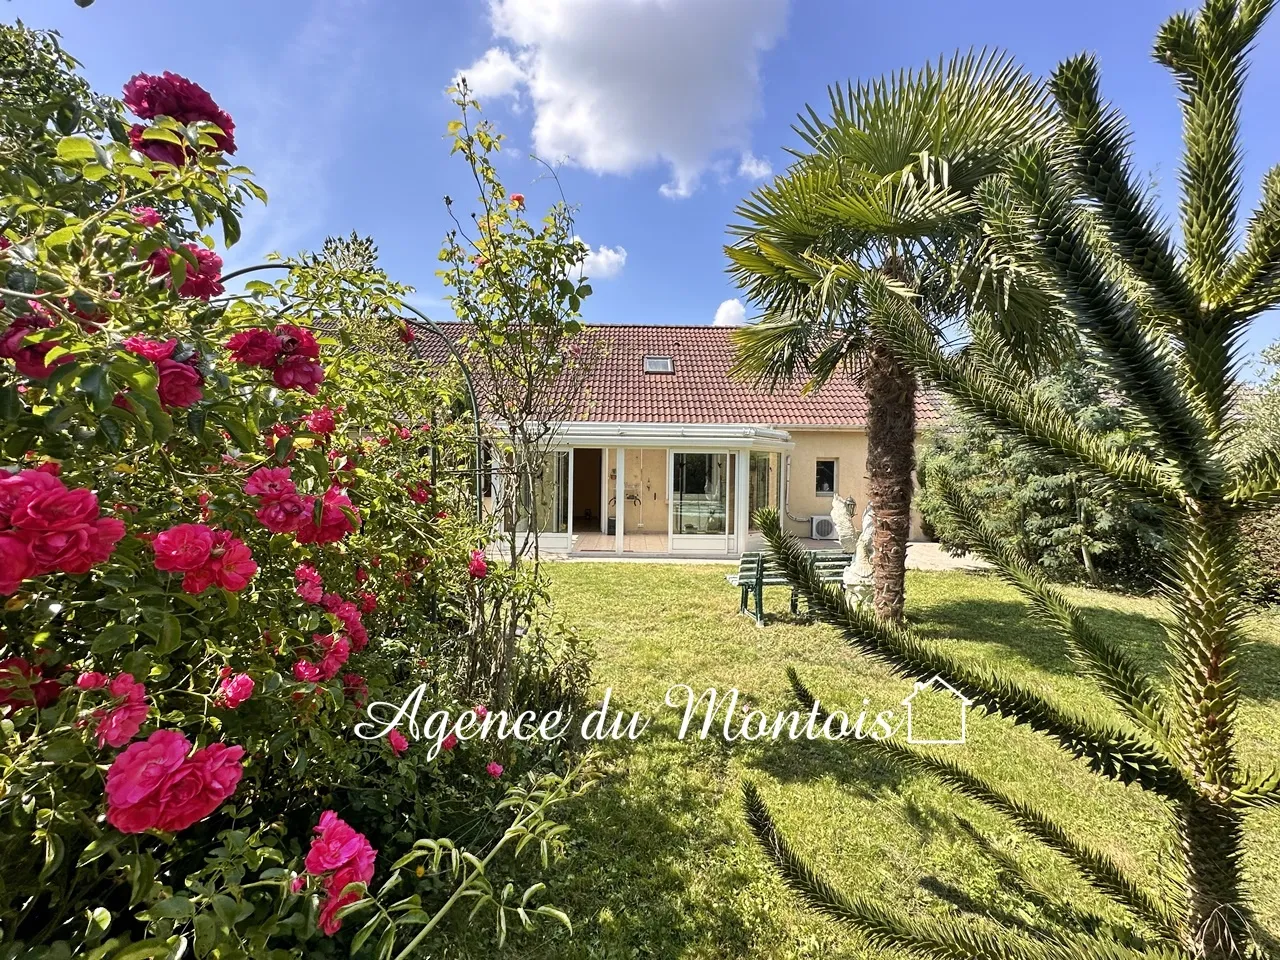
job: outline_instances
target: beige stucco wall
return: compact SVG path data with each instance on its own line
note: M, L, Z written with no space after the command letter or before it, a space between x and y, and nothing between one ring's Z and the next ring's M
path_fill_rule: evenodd
M867 444L865 432L860 430L803 430L790 427L781 427L788 431L795 445L790 454L791 462L788 504L786 512L792 516L802 518L803 522L786 519L786 528L798 536L809 536L809 516L830 513L833 497L816 493L816 462L820 459L837 459L837 491L842 497L854 497L859 515L865 507L868 499L866 467ZM910 539L924 539L919 516L913 506Z

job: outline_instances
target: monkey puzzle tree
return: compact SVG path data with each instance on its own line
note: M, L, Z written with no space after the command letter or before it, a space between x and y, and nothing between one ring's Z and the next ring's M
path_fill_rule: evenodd
M1210 960L1244 956L1270 942L1254 924L1241 861L1248 810L1280 806L1280 770L1246 771L1236 757L1235 733L1244 606L1238 579L1238 521L1252 511L1280 499L1280 449L1270 445L1242 456L1236 452L1240 424L1233 414L1242 336L1251 320L1280 302L1280 167L1268 173L1242 243L1236 244L1241 156L1239 110L1247 50L1273 5L1272 0L1209 0L1197 15L1172 16L1158 34L1154 56L1175 74L1184 120L1185 151L1180 174L1182 246L1177 247L1132 177L1124 121L1100 101L1097 64L1087 55L1065 61L1050 83L1067 138L1060 150L1033 143L1012 153L1006 169L975 191L994 244L1060 301L1107 367L1150 448L1115 450L1063 411L1003 359L998 338L988 337L960 355L941 349L918 305L873 270L856 270L872 326L909 368L943 388L958 406L1033 448L1158 509L1170 542L1160 580L1169 607L1167 677L1149 677L987 526L964 495L945 490L951 513L973 543L1059 632L1082 673L1097 682L1118 710L1114 717L1086 716L850 605L838 590L823 587L773 516L764 533L816 610L841 628L849 642L912 677L945 676L985 710L1042 732L1097 773L1160 798L1172 838L1162 890L1127 874L1110 855L1071 835L1040 810L949 760L889 742L866 745L918 772L929 774L997 810L1073 864L1089 883L1129 912L1130 927L1105 933L1072 905L1066 930L981 929L944 921L922 921L843 895L820 878L780 835L757 791L746 788L748 817L758 838L790 885L815 906L864 930L875 943L934 957L1187 957ZM807 702L812 696L793 673L795 692Z
M990 303L1000 317L1009 308L1040 315L1047 307L1034 290L993 259L982 234L973 191L1018 144L1045 139L1052 129L1045 88L1004 55L968 53L915 72L902 73L865 85L831 88L831 118L823 121L811 107L796 128L807 148L787 172L754 192L737 210L740 221L728 229L740 239L726 250L732 275L764 315L760 323L737 330L738 370L770 385L805 376L814 389L838 374L857 376L865 385L869 404L867 464L870 500L875 511L875 608L880 615L897 621L903 614L906 541L909 535L914 451L916 378L872 327L856 273L874 268L903 290L916 293L930 322L942 327L964 317L975 299Z

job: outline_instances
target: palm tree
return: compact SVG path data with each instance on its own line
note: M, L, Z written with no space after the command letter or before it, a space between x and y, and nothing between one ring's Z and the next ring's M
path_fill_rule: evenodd
M813 389L842 372L862 379L869 400L867 461L870 500L875 510L875 608L882 617L899 620L903 609L906 542L909 534L915 428L916 378L868 324L865 304L851 270L876 268L904 292L916 295L925 313L940 329L966 314L975 296L1034 317L1050 307L1034 289L995 260L981 233L973 191L1017 145L1044 140L1053 128L1046 89L1004 55L985 52L957 55L947 62L862 85L830 88L830 119L808 107L795 128L807 148L784 174L756 191L736 209L739 221L728 228L739 240L726 248L731 274L762 313L762 322L737 330L738 372L770 385L805 376Z
M1086 55L1063 62L1050 82L1065 132L1061 150L1030 143L1011 152L1005 170L974 191L998 256L1007 256L1060 302L1107 371L1146 444L1117 450L1005 362L997 337L962 355L940 348L928 317L873 269L855 269L872 327L905 366L941 387L958 406L1003 434L1155 509L1170 542L1160 578L1169 611L1164 676L1152 676L986 525L974 505L942 477L933 476L964 535L1057 631L1080 673L1097 684L1115 708L1104 715L1085 714L897 625L882 623L822 584L774 515L763 518L766 538L815 610L841 628L850 643L912 678L944 677L985 711L1039 731L1098 774L1156 797L1170 843L1161 863L1131 875L1104 851L1064 828L1032 801L1036 790L1009 791L946 757L888 741L862 745L987 805L1062 858L1127 916L1119 925L1067 901L1053 904L1054 924L1022 924L1006 913L996 927L908 917L881 905L848 897L820 878L779 832L759 792L747 786L747 819L786 881L813 905L863 930L874 943L930 957L1231 960L1278 948L1254 922L1242 861L1249 810L1280 807L1280 769L1244 769L1235 752L1245 612L1239 575L1240 520L1280 500L1280 446L1242 451L1236 397L1241 339L1254 318L1280 304L1280 166L1264 179L1261 203L1238 244L1241 155L1239 113L1246 55L1274 0L1208 0L1198 15L1176 14L1159 31L1154 56L1175 74L1184 121L1180 249L1132 177L1124 119L1100 101L1097 64ZM979 848L1030 891L1037 888L1022 866L970 824L962 823ZM793 671L793 689L806 705L814 698Z

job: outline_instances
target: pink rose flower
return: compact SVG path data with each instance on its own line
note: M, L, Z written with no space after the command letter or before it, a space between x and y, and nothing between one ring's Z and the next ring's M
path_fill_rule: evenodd
M153 208L145 206L135 206L131 210L134 216L134 221L146 227L156 227L161 225L164 221L162 216Z
M230 709L235 709L249 699L255 688L254 680L247 674L243 673L225 677L221 681L218 694L218 699L220 703Z
M486 766L486 771L491 778L497 779L501 777L504 771L504 767L500 764L496 762L491 762Z
M198 594L215 584L231 592L237 592L245 588L256 573L258 568L247 545L226 530L216 530L213 535L213 544L207 561L197 569L187 572L183 582L183 591L193 594Z
M46 364L44 358L57 344L53 340L27 344L26 337L33 330L53 328L58 323L53 317L34 313L20 316L13 320L0 336L0 357L13 360L19 372L32 379L43 379L49 376L56 367L73 359L72 354L64 354L51 363Z
M101 688L107 686L109 682L109 678L105 674L98 672L84 672L79 675L76 681L77 687L83 690L88 690Z
M468 567L468 572L471 578L476 579L482 579L487 576L488 568L483 551L473 549Z
M330 809L322 813L304 863L307 873L318 876L333 874L329 881L331 894L341 893L342 886L333 887L333 881L342 876L344 886L348 883L368 883L372 878L375 866L376 852L364 835L351 827Z
M172 338L166 341L159 341L138 335L134 335L124 340L121 345L127 351L148 360L155 362L171 358L179 343L177 339Z
M378 598L376 594L368 591L363 591L358 595L360 599L360 610L361 614L369 614L376 610L378 602Z
M284 356L299 356L314 360L319 358L320 351L318 342L308 329L293 325L281 325L276 327L274 333L280 339Z
M354 892L344 895L329 895L322 904L317 919L317 924L322 933L328 936L334 935L341 929L342 921L337 915L342 908L360 899L359 894Z
M274 369L273 378L276 385L283 389L301 389L313 396L318 393L318 385L325 380L324 368L316 361L300 356L289 356L282 359L279 365Z
M389 744L395 756L400 756L409 748L409 741L399 729L393 729L388 733L387 738Z
M171 832L180 831L209 816L234 793L242 776L243 748L216 743L190 754L191 742L176 730L158 730L145 740L133 743L115 758L106 776L107 821L122 833L141 833L151 828Z
M304 876L298 875L293 878L290 884L290 888L293 893L298 893L306 886L306 880Z
M318 675L321 680L326 681L335 677L349 658L351 648L350 641L345 637L336 638L331 634L320 635L316 634L313 639L319 647L323 655L318 668Z
M4 475L0 480L0 556L7 561L0 569L0 593L12 593L25 577L42 575L56 570L77 575L108 559L125 531L124 524L117 519L100 517L98 499L89 489L67 487L50 470L34 469Z
M300 682L315 683L319 681L320 677L320 671L317 665L305 658L300 658L293 664L292 671L295 678Z
M36 567L29 544L21 537L6 532L0 534L0 596L8 596L17 591L23 581L35 575Z
M299 529L297 535L297 542L322 544L338 541L356 529L347 511L353 514L357 523L359 518L347 494L337 487L332 487L323 495L321 520L318 526L314 520L314 498L310 497L306 498L311 509L306 520Z
M114 747L123 746L136 736L145 720L148 710L145 700L145 685L127 673L120 673L109 685L109 693L120 702L103 717L95 732L97 743L100 749L107 745Z
M179 408L187 408L202 399L203 375L192 365L169 359L161 359L156 364L159 377L157 392L160 400L166 407Z
M155 554L155 568L162 571L191 572L208 563L214 542L214 530L202 524L181 524L164 531L157 535L152 543Z
M244 492L249 495L267 498L296 493L296 487L291 478L291 469L287 467L272 468L268 467L263 467L256 470L250 475L243 488Z
M188 242L185 246L196 261L195 265L188 261L184 263L186 270L184 282L178 291L178 296L208 301L211 297L223 294L224 288L221 282L222 259L214 251ZM165 247L156 251L147 259L155 276L171 276L171 258L178 256L173 249Z
M244 365L274 369L277 359L282 349L281 339L263 328L254 328L233 335L226 345L234 362Z
M305 414L303 421L307 429L313 432L325 435L332 433L336 428L336 422L334 411L327 406L322 406Z
M145 720L148 712L148 707L145 701L134 701L130 700L123 703L109 711L101 721L95 731L96 743L101 750L104 746L121 747L136 736Z
M525 204L525 198L523 194L519 193L513 193L510 197L512 203L518 207L523 208Z
M304 601L315 604L321 602L323 595L323 584L321 576L313 567L303 564L295 568L296 591Z
M481 704L478 704L473 708L473 712L477 718L482 720L487 716L489 711L485 705Z
M454 734L450 732L441 743L441 748L445 751L451 751L456 748L459 742L458 737Z
M274 533L295 532L309 517L309 508L303 498L295 494L285 494L262 502L263 504L256 513L257 519L269 530Z

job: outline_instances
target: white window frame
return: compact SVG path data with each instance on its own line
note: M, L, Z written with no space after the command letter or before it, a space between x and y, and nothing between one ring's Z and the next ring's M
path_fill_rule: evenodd
M832 497L839 491L839 457L834 458L824 457L822 458L815 458L815 481L814 486L815 492L815 496L822 497ZM832 475L832 488L829 492L818 489L818 473L819 465L825 462L829 462L833 464Z
M674 374L674 361L672 357L660 355L645 355L643 363L644 374L670 375Z

